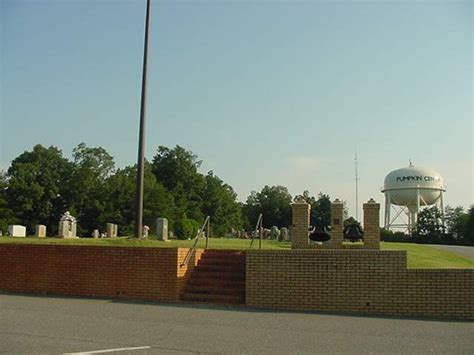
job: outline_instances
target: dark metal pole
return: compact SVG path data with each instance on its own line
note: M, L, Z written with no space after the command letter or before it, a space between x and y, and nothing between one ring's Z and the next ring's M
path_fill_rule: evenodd
M147 82L147 71L148 43L150 24L150 20L151 0L147 0L146 13L146 23L145 28L144 49L143 66L142 79L141 101L140 116L139 141L136 186L135 234L135 237L140 238L142 237L143 205L144 177L144 155L145 143L146 121Z

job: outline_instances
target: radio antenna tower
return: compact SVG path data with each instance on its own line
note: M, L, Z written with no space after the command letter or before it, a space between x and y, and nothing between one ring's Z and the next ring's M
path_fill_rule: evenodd
M355 208L356 214L356 219L358 222L358 211L359 207L358 198L358 184L359 180L358 171L358 156L357 151L356 149L354 161L355 163L355 189L356 195L355 193L356 199L356 210Z

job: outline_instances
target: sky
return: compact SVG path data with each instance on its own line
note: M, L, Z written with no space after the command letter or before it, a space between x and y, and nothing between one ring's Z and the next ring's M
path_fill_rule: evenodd
M308 189L313 196L321 192L346 201L350 215L355 215L355 173L354 154L358 153L359 203L374 198L383 205L382 184L388 172L408 165L410 158L415 165L432 167L442 175L446 187L445 204L468 207L474 202L473 51L473 3L469 1L197 1L155 1L152 6L151 46L149 57L146 157L151 160L159 145L172 147L178 144L194 152L203 162L201 172L212 171L235 189L240 200L244 201L252 190L260 191L264 185L285 185L294 196ZM12 159L37 144L58 146L68 158L79 143L103 147L114 156L117 168L133 164L137 161L137 150L145 9L145 0L63 0L0 0L0 106L0 168L7 169Z

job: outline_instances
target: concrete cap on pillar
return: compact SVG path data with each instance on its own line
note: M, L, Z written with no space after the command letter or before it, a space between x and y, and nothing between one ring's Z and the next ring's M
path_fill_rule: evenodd
M342 201L337 198L333 201L333 203L338 204L339 203L340 204L344 203Z
M377 202L372 198L370 198L367 203L374 204Z

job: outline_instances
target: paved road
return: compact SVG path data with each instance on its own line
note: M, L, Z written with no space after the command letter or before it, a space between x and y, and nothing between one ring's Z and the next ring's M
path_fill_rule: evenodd
M426 245L428 246L442 250L443 250L455 253L469 259L474 260L474 247L468 246L464 246L444 245Z
M31 354L42 353L53 354L87 352L101 350L138 347L143 349L114 352L118 354L194 354L198 353L219 354L250 354L261 353L284 354L323 354L346 353L403 354L410 353L423 354L427 353L474 354L474 323L358 317L309 313L276 312L226 308L198 307L92 299L60 298L0 294L0 354Z

